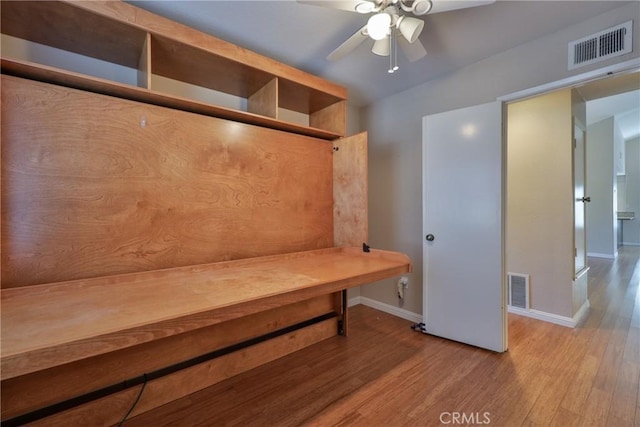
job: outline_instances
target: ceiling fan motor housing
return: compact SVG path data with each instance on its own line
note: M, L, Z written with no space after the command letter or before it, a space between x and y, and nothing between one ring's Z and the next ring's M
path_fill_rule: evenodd
M417 16L421 16L428 13L432 9L432 4L431 0L398 0L400 4L402 9L406 12L410 12Z

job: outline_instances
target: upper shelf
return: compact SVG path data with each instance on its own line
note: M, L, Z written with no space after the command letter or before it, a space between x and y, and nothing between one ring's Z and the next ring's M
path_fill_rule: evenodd
M365 253L360 248L330 248L310 251L201 265L50 284L0 290L2 306L1 339L1 368L2 380L195 329L269 309L398 275L411 270L410 260L405 254L378 250Z
M301 125L276 119L269 116L246 112L206 103L195 100L132 86L60 69L8 58L1 58L1 65L2 73L69 87L123 98L146 103L246 123L328 140L339 138L341 134L313 127Z
M327 139L345 135L347 90L343 87L224 41L119 1L95 1L87 2L59 1L2 1L1 6L1 28L3 34L21 39L138 70L138 87L160 93L164 89L153 87L153 74L245 99L248 106L246 112L279 119L278 109L290 110L308 116L308 127L328 131ZM253 102L257 95L259 102Z

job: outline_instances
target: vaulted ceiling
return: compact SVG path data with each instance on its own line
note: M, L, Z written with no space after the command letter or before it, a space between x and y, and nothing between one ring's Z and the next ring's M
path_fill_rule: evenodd
M367 40L348 56L336 62L326 60L327 55L366 23L367 16L355 13L299 3L293 0L265 1L159 1L129 1L135 5L296 67L339 83L349 88L350 100L357 105L365 105L373 101L410 88L526 42L559 30L630 2L608 1L497 1L493 4L424 16L425 26L420 38L428 53L426 57L414 63L407 62L400 51L398 58L399 71L391 75L387 71L389 59L371 54L372 40ZM603 30L595 27L592 32Z

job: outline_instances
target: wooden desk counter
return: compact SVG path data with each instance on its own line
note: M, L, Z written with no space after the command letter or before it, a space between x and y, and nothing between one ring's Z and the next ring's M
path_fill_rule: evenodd
M2 380L207 326L272 308L394 276L411 270L410 260L403 254L377 250L366 253L358 248L332 248L304 252L122 275L1 290L1 364Z

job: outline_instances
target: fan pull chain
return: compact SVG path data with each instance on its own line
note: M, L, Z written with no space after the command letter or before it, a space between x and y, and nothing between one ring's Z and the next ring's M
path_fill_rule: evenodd
M395 35L395 31L396 30L392 29L389 35L390 39L389 66L388 73L392 74L399 69L397 62L397 43Z
M395 35L395 31L394 29L393 45L394 59L394 63L393 70L394 72L398 70L399 68L397 64L397 38Z
M393 73L392 59L393 55L393 30L391 30L389 34L389 50L390 48L389 57L389 64L388 73Z

